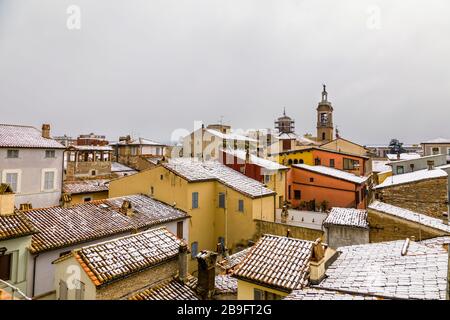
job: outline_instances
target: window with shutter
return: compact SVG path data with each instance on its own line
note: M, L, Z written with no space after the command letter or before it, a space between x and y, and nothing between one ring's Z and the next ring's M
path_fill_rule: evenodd
M192 195L192 207L193 209L198 208L199 204L198 205L199 196L198 192L193 192Z
M223 193L219 193L219 208L225 208L225 194Z
M55 172L51 171L47 171L49 172L45 172L44 177L44 190L53 190L54 188L54 184Z
M11 276L11 268L12 258L12 254L8 254L0 256L0 279L3 280L7 281L10 280Z
M191 245L191 258L194 259L195 259L198 253L198 242L193 242Z
M18 173L6 173L6 180L5 182L10 185L10 186L14 192L17 192L18 188Z
M183 221L179 221L178 223L177 221L177 237L181 239L183 238Z
M240 212L244 212L244 200L240 200L242 199L238 200L238 211Z

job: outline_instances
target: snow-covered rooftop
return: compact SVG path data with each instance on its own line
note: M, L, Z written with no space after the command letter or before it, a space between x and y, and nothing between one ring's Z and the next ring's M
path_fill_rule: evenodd
M294 133L280 133L276 138L280 140L291 140L296 139L298 138L296 134Z
M16 125L0 124L0 147L33 148L41 148L64 149L65 147L61 144L53 139L49 138L49 139L42 137L42 133L37 129L33 127L29 126Z
M383 172L390 171L393 169L388 165L389 161L387 160L372 160L372 171L378 173Z
M448 260L448 253L438 249L431 248L413 241L410 242L405 255L401 255L405 245L405 240L393 241L341 247L337 249L342 254L327 268L325 279L315 287L325 289L356 294L361 294L389 298L407 299L444 300L446 295Z
M420 213L414 212L410 210L402 208L378 201L371 203L368 208L373 210L397 217L429 227L446 232L450 233L450 227L448 224L444 224L441 219L434 218Z
M89 180L69 181L63 183L63 193L76 194L87 193L100 192L104 192L109 190L109 179L93 179Z
M445 144L450 143L450 139L440 137L435 139L434 139L423 142L424 143L432 144L433 143L443 143Z
M345 208L333 207L325 220L323 224L324 226L331 225L335 225L346 226L350 227L363 228L367 229L369 227L367 210L356 209L350 208Z
M388 161L387 165L398 164L404 163L412 160L423 159L427 160L429 159L433 159L435 160L435 164L436 166L440 163L445 163L445 157L447 157L443 154L439 154L435 155L420 156L417 158L407 159L403 159L397 160L397 159L389 161Z
M321 174L322 174L334 177L340 179L360 184L365 182L368 178L369 177L361 177L354 174L350 173L340 170L328 167L322 166L312 166L304 164L293 164L292 167L297 168L303 169Z
M139 137L137 138L132 139L129 141L123 140L116 143L116 144L121 145L141 145L160 146L164 146L164 144L156 141L144 138Z
M289 169L289 168L278 163L267 159L262 158L250 153L250 163L253 164L257 165L267 170L282 170ZM246 157L246 152L245 150L237 149L229 149L225 150L226 153L234 156L244 161L245 161Z
M400 159L399 159L397 154L388 154L386 155L388 159L392 161L393 160L408 160L417 159L421 157L420 154L416 153L401 153L400 155Z
M71 148L84 151L111 151L113 150L111 146L101 146L83 145L73 145L75 146L71 146Z
M233 140L242 141L257 142L257 140L241 135L233 133L222 133L219 131L212 129L206 129L206 132L210 133L210 134L218 137L224 140Z
M377 185L374 189L378 189L392 186L397 185L415 182L428 179L447 177L447 173L443 170L437 168L430 170L426 169L413 172L395 175L386 178L381 184Z
M214 160L204 161L198 160L194 158L178 158L174 159L170 159L168 163L164 163L163 166L190 181L216 180L225 185L241 193L254 197L273 195L275 192L267 188L260 182L248 177L237 171L224 165L219 162Z
M136 170L130 167L118 162L112 162L111 165L111 172L137 172Z

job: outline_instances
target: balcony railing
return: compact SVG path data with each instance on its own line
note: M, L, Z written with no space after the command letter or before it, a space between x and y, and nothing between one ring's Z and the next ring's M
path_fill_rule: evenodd
M31 298L27 297L21 290L10 284L2 280L0 280L0 300L31 300Z

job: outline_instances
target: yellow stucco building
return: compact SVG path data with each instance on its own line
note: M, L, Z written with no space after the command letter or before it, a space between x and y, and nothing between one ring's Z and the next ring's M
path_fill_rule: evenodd
M218 243L222 243L233 252L238 248L248 247L248 240L254 240L255 230L254 220L275 221L276 192L266 188L263 184L240 173L216 161L199 161L188 158L182 158L173 160L134 175L112 180L109 187L109 197L114 197L139 193L145 194L185 211L191 216L189 228L189 245L191 252L189 267L191 272L197 268L195 257L200 250L211 250L216 251Z

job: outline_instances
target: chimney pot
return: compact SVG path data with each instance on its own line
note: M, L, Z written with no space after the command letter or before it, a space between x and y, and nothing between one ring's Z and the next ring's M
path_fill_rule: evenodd
M126 215L129 216L131 216L133 212L132 209L132 205L131 201L127 200L123 200L123 202L120 211Z
M312 255L310 262L310 282L313 284L318 284L324 279L326 270L325 266L326 262L325 255L326 250L330 250L322 244L321 238L319 238L314 242L312 250L313 250Z
M179 279L181 282L186 283L187 279L187 269L188 249L186 243L182 243L179 248Z
M42 127L42 137L48 139L50 139L50 125L48 124L43 124Z
M211 300L215 292L215 273L216 265L217 253L210 251L203 250L197 255L198 267L198 279L196 291L200 296L203 300Z

